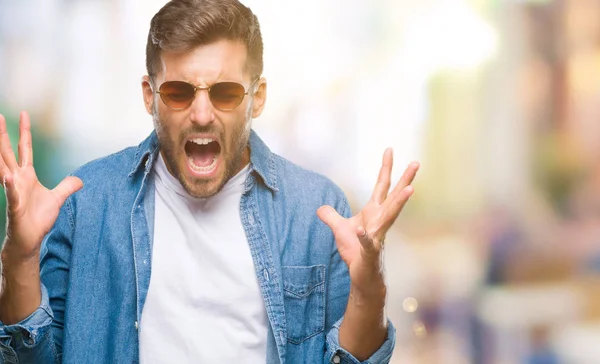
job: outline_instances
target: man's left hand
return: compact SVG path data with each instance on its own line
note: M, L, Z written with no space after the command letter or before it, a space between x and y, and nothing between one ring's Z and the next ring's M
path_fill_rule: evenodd
M409 165L393 190L388 194L391 182L391 174L393 162L393 151L388 148L384 153L382 164L378 179L369 202L359 213L348 219L341 216L330 206L321 206L317 212L319 218L331 228L335 236L337 248L343 261L348 265L352 289L367 295L385 291L382 266L383 260L383 250L386 233L393 224L414 191L411 185L419 168L419 163L413 162Z

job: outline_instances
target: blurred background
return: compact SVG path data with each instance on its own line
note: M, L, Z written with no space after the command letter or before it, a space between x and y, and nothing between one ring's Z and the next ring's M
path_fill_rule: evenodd
M600 0L307 0L301 1L245 0L260 19L265 43L265 75L269 83L268 107L253 125L274 151L301 165L327 175L344 189L357 212L370 196L385 147L394 147L397 179L408 162L418 159L422 164L414 197L387 238L388 311L399 332L393 363L516 363L539 364L600 362ZM141 142L152 130L152 121L143 108L140 81L144 73L145 45L150 18L166 1L151 0L0 0L0 112L8 118L14 146L17 139L18 111L27 109L32 115L36 169L43 183L53 186L68 172L88 161Z

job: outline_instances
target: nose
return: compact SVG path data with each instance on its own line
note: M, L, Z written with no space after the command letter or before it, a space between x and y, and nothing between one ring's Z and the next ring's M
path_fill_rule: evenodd
M211 102L209 97L208 90L204 89L197 89L196 92L195 98L193 102L190 107L190 117L192 121L200 125L208 125L214 122L215 117L214 112L214 108Z

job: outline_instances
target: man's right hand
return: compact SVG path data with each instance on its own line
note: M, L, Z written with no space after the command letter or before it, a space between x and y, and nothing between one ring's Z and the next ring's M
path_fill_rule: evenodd
M39 181L34 170L30 119L26 112L22 112L20 117L18 150L19 162L15 157L9 139L5 118L0 114L0 179L5 189L7 204L7 233L2 252L2 289L0 295L0 320L5 324L16 323L27 317L39 306L41 298L39 268L39 255L42 240L55 223L61 207L70 195L82 188L83 182L77 177L66 177L54 190L47 189Z

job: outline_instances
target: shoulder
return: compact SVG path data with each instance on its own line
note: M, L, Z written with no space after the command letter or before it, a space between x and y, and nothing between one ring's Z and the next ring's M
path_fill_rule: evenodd
M305 168L277 154L272 153L274 163L277 177L277 185L281 192L289 199L297 200L304 204L313 202L319 206L325 204L332 205L339 211L349 209L347 199L344 193L339 186L334 183L331 179L321 174Z
M120 180L126 180L134 166L135 161L135 157L138 147L129 147L118 152L96 159L85 164L80 167L71 174L81 179L85 184L88 183L95 184L98 182L110 182L114 183Z
M346 199L340 188L328 178L320 174L302 167L271 151L261 138L252 130L250 137L251 162L256 170L268 187L272 190L278 191L276 194L284 196L286 201L293 202L301 197L311 202L320 202L328 204L332 204L338 201L345 201Z
M130 147L120 151L84 164L69 175L79 177L83 182L82 189L73 194L66 200L56 221L54 228L57 231L68 226L74 229L75 222L82 219L87 227L94 226L102 220L102 216L108 211L107 207L110 206L111 211L118 213L130 210L135 196L134 180L128 177L135 163L137 147Z
M131 183L132 177L136 176L137 172L147 169L147 163L151 161L151 157L158 151L158 142L154 130L150 135L136 146L129 147L107 156L96 159L85 164L80 167L71 174L81 179L84 183L84 188L97 186L98 187L108 186L115 187L115 185L126 183Z
M78 200L81 207L97 206L109 204L112 206L116 204L125 206L133 203L138 193L147 171L151 168L150 164L158 149L158 143L154 132L137 146L129 147L117 152L87 163L75 170L72 175L82 179L84 187L70 198L75 204Z

